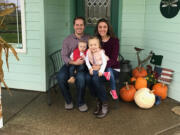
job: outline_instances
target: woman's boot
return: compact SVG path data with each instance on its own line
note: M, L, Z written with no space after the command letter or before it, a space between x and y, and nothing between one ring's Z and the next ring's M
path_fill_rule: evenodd
M102 103L102 107L100 111L96 116L98 118L102 118L106 116L108 112L108 104L106 103Z
M98 99L97 101L96 108L94 112L92 113L95 115L96 115L101 111L102 105L102 101L101 103Z

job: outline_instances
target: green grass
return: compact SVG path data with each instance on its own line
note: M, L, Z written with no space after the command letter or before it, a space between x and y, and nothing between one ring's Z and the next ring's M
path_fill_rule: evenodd
M0 33L1 36L6 42L11 43L18 43L18 40L17 37L18 39L17 34L17 27L15 23L14 25L12 24L8 25L6 25L7 29L8 30L1 30ZM20 33L19 37L20 36L19 38L21 44L22 42L22 34ZM19 31L21 32L21 25L19 25ZM14 33L9 32L8 34L8 31L15 31L15 33ZM7 33L4 33L5 32Z
M17 39L17 34L15 33L2 33L1 36L6 42L11 43L18 43L18 39L17 41L18 37ZM20 40L19 42L22 43L22 34L19 35L20 37L19 36Z

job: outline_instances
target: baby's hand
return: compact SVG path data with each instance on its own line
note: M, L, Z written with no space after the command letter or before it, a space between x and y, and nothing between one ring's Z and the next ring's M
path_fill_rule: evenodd
M80 57L84 60L85 59L85 55L83 55Z
M92 67L89 71L90 75L93 75L93 70Z
M100 77L104 74L102 72L98 72L98 76Z

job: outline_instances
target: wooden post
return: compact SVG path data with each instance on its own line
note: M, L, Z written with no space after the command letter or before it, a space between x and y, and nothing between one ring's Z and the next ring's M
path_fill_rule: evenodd
M0 128L4 127L3 126L3 122L2 111L2 103L1 99L2 95L1 97L2 93L1 88L1 81L0 84Z

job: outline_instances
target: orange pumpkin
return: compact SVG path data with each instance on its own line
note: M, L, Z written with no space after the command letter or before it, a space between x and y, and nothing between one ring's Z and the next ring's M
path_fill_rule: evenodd
M136 80L135 84L135 88L138 90L141 88L147 88L147 80L146 79L142 77L138 77Z
M123 101L130 102L134 100L134 96L136 92L136 90L133 85L130 85L126 84L126 86L122 87L120 90L120 96Z
M133 82L137 81L136 80L136 78L135 77L131 77L130 81Z
M154 90L154 94L161 97L162 99L166 99L167 95L167 92L168 88L165 84L161 83L156 83L155 86L154 84L152 89Z
M137 78L138 77L146 77L147 76L147 72L145 68L141 67L135 67L137 68L133 69L132 73L133 77Z

